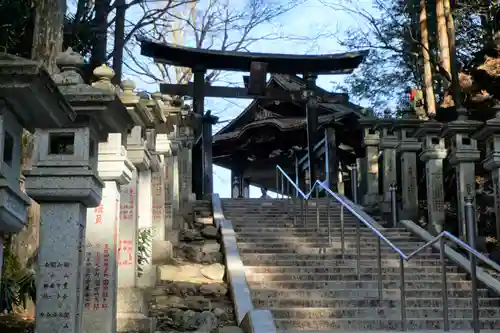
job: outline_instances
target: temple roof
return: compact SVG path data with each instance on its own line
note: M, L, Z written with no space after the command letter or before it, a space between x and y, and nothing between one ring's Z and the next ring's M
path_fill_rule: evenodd
M272 114L272 112L267 112L266 119L256 121L257 112L266 113L266 110L260 106L262 102L256 99L251 102L238 116L217 132L214 137L214 142L231 138L229 137L239 135L239 132L244 131L249 128L264 125L268 122L284 130L296 127L301 127L305 125L305 115L303 111L298 114ZM336 114L332 118L340 119L345 116L352 113L358 118L364 118L360 107L348 101L348 95L341 93L330 93L317 86L317 94L324 97L329 101L324 103L319 102L318 109L319 118L324 121L328 118L321 118L322 115L329 115ZM273 74L267 84L267 88L274 88L279 87L287 91L299 91L305 87L305 83L300 77L280 74ZM294 104L298 106L302 106L300 102ZM238 133L230 133L234 131L238 131ZM292 112L290 109L286 111Z
M155 61L165 63L176 66L194 68L203 67L203 69L225 70L232 71L241 71L245 72L249 71L251 62L262 62L267 64L267 73L295 74L309 73L320 74L347 74L356 69L367 55L369 51L352 52L335 54L315 55L277 54L210 50L179 46L174 44L157 42L144 38L139 38L141 45L141 55L154 58Z

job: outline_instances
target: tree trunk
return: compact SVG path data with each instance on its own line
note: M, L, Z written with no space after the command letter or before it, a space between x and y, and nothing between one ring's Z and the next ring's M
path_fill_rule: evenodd
M445 8L445 0L436 0L436 18L438 37L439 57L441 66L446 72L449 76L451 73L451 69L450 54L448 34L446 21ZM449 85L445 83L444 87L445 89Z
M51 74L57 71L56 62L56 58L59 52L61 52L63 41L63 31L64 17L66 10L66 0L39 0L35 2L36 4L36 9L31 58L42 62Z
M435 97L433 87L433 79L432 70L430 62L429 47L429 40L427 23L427 19L426 0L420 0L420 25L421 35L422 51L424 74L423 81L424 85L425 97L427 112L429 115L431 114L435 115L436 111L435 104Z
M461 91L458 72L459 71L456 53L456 47L455 28L454 21L451 9L450 0L443 0L445 13L448 36L449 51L450 59L450 68L452 91L454 103L457 110L461 109L462 104L461 97ZM459 114L459 118L466 116Z
M107 40L108 18L109 11L110 5L111 0L95 0L95 15L93 27L94 27L94 44L92 49L91 60L91 66L92 70L101 65L106 63L107 57Z
M123 58L125 43L125 29L126 7L126 0L116 0L116 8L115 31L114 45L113 58L113 68L115 72L115 75L113 79L113 83L117 85L121 84L123 73Z

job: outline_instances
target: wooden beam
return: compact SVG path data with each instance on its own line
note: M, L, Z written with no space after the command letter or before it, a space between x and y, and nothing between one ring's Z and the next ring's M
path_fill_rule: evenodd
M204 89L205 97L237 98L240 99L253 99L276 100L287 102L299 102L303 101L301 91L288 92L278 88L271 89L267 88L264 95L253 95L249 93L247 88L231 87L212 86L208 84L205 84ZM193 83L187 84L160 84L161 94L185 96L193 96L194 92Z

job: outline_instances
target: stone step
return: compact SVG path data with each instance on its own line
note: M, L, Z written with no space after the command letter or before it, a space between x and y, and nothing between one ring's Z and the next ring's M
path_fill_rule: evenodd
M238 233L236 236L239 242L257 242L268 243L277 242L288 243L299 242L303 243L326 242L328 241L328 235L296 235L298 236L283 235L283 233L276 233L273 235L265 234L267 235L257 234L246 234ZM390 241L397 245L414 244L422 241L415 238L410 238L406 236L392 236L388 237ZM364 234L362 234L361 237L363 244L368 244L376 246L377 242L377 237ZM342 240L339 233L332 234L330 238L333 244L339 243ZM349 234L349 236L345 235L344 240L348 242L356 241L356 235ZM381 246L387 246L385 242L381 241Z
M257 288L270 288L275 289L279 288L288 289L334 289L338 290L347 289L357 289L361 292L373 290L377 290L378 283L375 279L368 281L353 281L325 280L319 277L315 280L309 279L295 279L295 276L282 276L273 280L266 280L263 276L259 277L250 276L246 276L249 286ZM405 288L413 289L442 290L441 281L438 279L435 280L427 279L419 281L417 280L405 281ZM470 290L471 286L471 281L461 280L456 281L448 281L447 284L448 289ZM383 289L399 289L401 284L397 279L392 281L383 281Z
M401 320L362 318L354 320L349 318L347 319L311 319L307 320L301 319L275 319L276 326L282 330L316 330L320 331L343 330L383 330L402 331L402 325ZM414 318L408 317L406 323L407 330L440 330L444 329L444 324L442 319L436 319ZM461 318L450 318L449 324L452 331L461 330L473 330L472 318ZM489 318L480 320L480 329L485 329L498 330L500 327L500 318Z
M375 273L371 274L361 273L359 279L356 274L349 274L329 273L315 272L311 270L310 272L275 273L259 273L247 272L247 281L282 281L286 280L301 281L336 281L349 283L358 282L377 281L379 276ZM405 282L419 281L433 283L441 280L441 273L418 273L412 272L405 274ZM447 273L447 281L452 282L466 281L467 274L450 272L451 273ZM395 272L396 273L386 273L382 276L383 282L395 281L399 283L400 278L400 274Z
M378 289L363 290L357 289L347 289L347 288L336 290L305 288L293 288L283 289L275 287L276 283L271 283L273 287L269 286L269 288L261 287L257 284L252 284L250 287L252 298L261 300L272 299L292 299L296 298L309 299L316 299L327 298L361 300L367 300L369 299L378 301ZM407 298L442 298L442 289L416 289L406 288L405 292ZM472 294L470 290L448 289L448 298L471 298ZM400 288L394 289L383 289L383 299L399 299L400 295ZM488 297L488 289L478 289L478 296L484 298Z
M338 331L326 330L322 330L320 331L316 330L310 331L312 330L288 330L278 329L277 332L280 333L338 333ZM347 333L394 333L394 330L353 330L343 329L342 332ZM412 330L411 333L436 333L437 330L433 329L427 330ZM466 333L474 333L473 329L466 330L460 329L453 332ZM483 329L480 333L498 333L498 330L488 330Z
M307 266L308 265L289 266L246 266L245 271L252 274L259 273L285 273L289 274L304 273L309 273L313 274L318 273L356 274L356 264L349 266L341 266L337 265L333 262L327 265L323 265L324 261L316 261L317 265ZM440 266L430 266L414 265L405 267L405 274L439 274L442 270ZM399 267L392 267L382 266L382 274L399 274L400 270ZM378 267L371 267L361 266L361 274L378 274ZM455 273L459 271L458 266L447 266L445 270L449 273Z
M269 241L247 242L238 241L238 249L270 249L268 248L276 249L293 249L298 247L303 248L328 248L331 250L341 250L341 242L334 242L330 245L326 239L321 242L303 242L298 239L291 242L286 242L278 240ZM400 243L396 245L401 250L406 251L413 251L419 248L423 243ZM362 241L360 246L363 251L376 251L377 247L376 241L370 243ZM352 250L357 248L356 243L350 239L346 239L344 245L346 250ZM381 244L381 251L394 251L385 243ZM423 250L423 251L432 252L431 247Z
M245 248L239 248L239 254L282 254L295 255L318 254L335 256L336 255L341 256L341 250L329 248L301 248L297 247L292 249L288 248L276 248L268 247L254 248L249 249ZM440 255L439 253L431 253L431 249L429 249L416 255L415 258L439 259ZM377 253L373 249L361 247L360 252L364 258L377 258ZM382 256L391 258L400 255L393 250L388 248L387 248L381 250ZM356 249L346 249L343 257L349 259L350 257L355 258L356 254Z
M291 227L287 228L281 227L261 227L250 225L243 225L241 226L233 226L236 233L244 235L254 235L258 234L262 235L270 236L274 233L279 233L283 235L306 234L310 234L328 236L328 227L323 227L317 228L313 226L299 227ZM390 239L390 237L394 236L403 237L401 236L411 237L411 233L407 231L387 229L382 231L382 234ZM361 228L360 233L365 236L368 235L372 235L376 237L375 233L371 230L367 228ZM356 229L354 228L344 228L344 235L356 235ZM330 233L340 235L341 231L340 227L335 226L330 229Z
M290 266L295 265L299 266L304 265L310 266L314 263L320 262L323 266L330 265L344 265L347 263L356 268L356 261L357 257L354 255L346 255L342 258L341 254L290 254L283 253L281 254L261 254L247 253L242 256L242 259L245 265L252 266L260 265L271 266ZM415 257L405 264L405 267L411 266L426 265L439 266L440 262L439 259L432 258L425 258ZM383 257L382 262L383 266L387 266L399 268L399 258L391 258ZM360 259L361 267L377 267L377 262L364 256ZM452 263L448 259L447 265Z
M346 308L375 308L379 307L392 308L400 308L400 298L391 299L387 299L380 301L377 299L325 298L312 298L296 297L294 298L267 298L269 299L254 298L253 301L254 306L260 308L276 308L299 307L308 308L312 307L321 308L335 308L339 309ZM406 297L405 303L408 308L418 308L423 307L441 309L443 302L442 298L410 298ZM449 307L454 308L472 308L472 298L448 298ZM500 304L500 298L479 298L479 307L498 307Z
M320 308L274 308L270 309L275 319L291 319L295 320L306 319L321 319L319 320L348 318L357 319L357 318L364 319L369 318L391 320L397 320L401 318L401 311L399 307L393 308L376 307L370 308L326 308L322 307ZM443 315L442 308L429 307L413 308L406 307L406 317L411 318L442 319ZM472 308L449 308L448 311L449 318L472 318ZM479 309L479 318L498 318L500 321L500 308L483 307Z

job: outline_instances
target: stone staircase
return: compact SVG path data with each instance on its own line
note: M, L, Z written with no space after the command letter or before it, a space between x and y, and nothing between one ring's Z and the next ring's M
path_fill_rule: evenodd
M379 302L377 284L378 272L376 250L377 238L367 227L361 227L361 270L359 281L356 272L356 218L345 212L345 254L342 258L340 247L340 204L331 203L332 245L328 245L326 200L319 200L320 220L317 228L315 203L310 202L306 225L300 220L295 224L287 212L287 200L237 199L224 199L222 203L225 217L233 222L253 301L255 307L270 309L279 330L289 332L293 331L386 330L401 330L401 306L399 256L382 243L383 287L383 300ZM405 264L406 314L408 330L443 330L442 292L439 255L428 249ZM462 330L472 331L471 293L471 284L457 266L447 261L449 313L451 331ZM479 289L481 329L500 329L500 298L489 298L487 289ZM401 249L407 252L417 249L423 242L415 238L404 229L383 229L383 233Z

